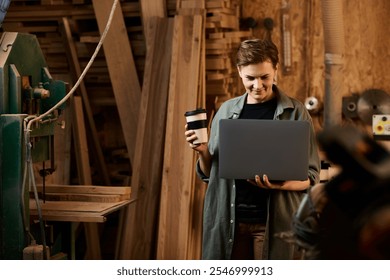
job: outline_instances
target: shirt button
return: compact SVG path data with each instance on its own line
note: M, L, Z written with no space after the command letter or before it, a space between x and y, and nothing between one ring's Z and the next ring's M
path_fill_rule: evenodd
M229 239L229 243L232 243L234 241L231 239Z
M234 207L234 203L233 204L232 202L231 207Z
M230 219L230 223L233 223L235 221L231 220Z

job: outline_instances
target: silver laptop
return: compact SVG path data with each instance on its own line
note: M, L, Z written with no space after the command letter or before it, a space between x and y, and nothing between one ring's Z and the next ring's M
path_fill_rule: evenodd
M254 179L255 175L261 175L266 174L271 181L297 180L306 180L308 176L309 139L310 125L308 121L276 120L231 119L221 119L219 125L220 132L219 143L219 177L230 179Z

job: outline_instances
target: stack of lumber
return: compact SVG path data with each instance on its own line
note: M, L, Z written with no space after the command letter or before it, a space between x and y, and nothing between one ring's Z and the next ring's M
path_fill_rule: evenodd
M242 40L250 38L253 35L251 30L244 31L240 29L239 23L240 19L240 1L234 0L229 1L206 1L207 16L205 34L206 32L206 87L207 99L210 103L214 100L214 109L217 110L222 102L238 95L242 94L238 85L240 85L234 59L235 59L235 53L239 45Z

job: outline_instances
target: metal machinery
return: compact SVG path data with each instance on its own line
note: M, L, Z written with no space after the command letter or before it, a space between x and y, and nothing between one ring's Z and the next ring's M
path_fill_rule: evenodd
M340 165L342 169L340 173L327 183L317 185L312 188L302 202L294 217L292 235L287 234L283 236L305 250L305 259L390 259L390 152L377 142L369 135L363 133L353 126L337 127L326 129L319 134L319 141L331 161Z
M340 172L336 175L313 187L303 200L294 218L292 232L281 234L282 237L302 248L306 259L388 259L390 255L390 153L379 141L390 140L390 94L380 89L368 89L360 94L355 93L350 96L343 97L342 104L343 117L348 121L348 125L329 127L318 134L318 140L328 159L340 167ZM318 101L314 98L310 98L306 102L307 109L312 112L318 112L320 108ZM367 128L371 127L372 134L358 129L360 124Z
M31 240L26 232L30 224L29 209L29 184L25 188L25 183L31 181L31 174L26 170L27 161L42 162L49 160L53 163L53 138L56 121L63 108L59 108L31 126L28 139L24 135L27 121L48 111L64 97L66 92L66 83L53 80L50 74L37 38L33 35L9 32L4 32L0 41L0 259L23 259L23 249L30 244Z

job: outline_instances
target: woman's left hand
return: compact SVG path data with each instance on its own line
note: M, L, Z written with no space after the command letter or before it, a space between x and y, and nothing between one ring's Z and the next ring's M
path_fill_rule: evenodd
M256 175L254 180L252 179L248 179L248 181L252 184L265 189L280 190L301 191L307 189L310 185L310 180L308 179L304 181L283 181L271 182L266 174L265 174L261 177L258 175Z

